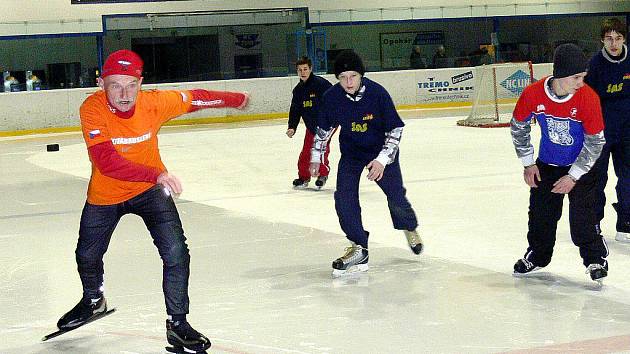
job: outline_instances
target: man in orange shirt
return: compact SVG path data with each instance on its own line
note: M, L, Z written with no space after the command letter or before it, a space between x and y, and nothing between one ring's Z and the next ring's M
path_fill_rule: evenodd
M102 315L108 310L103 291L103 258L115 228L121 217L126 214L135 214L141 217L147 227L163 261L163 289L168 317L166 322L168 342L180 351L201 352L210 347L209 339L193 329L185 319L189 309L188 286L190 255L173 196L183 192L180 180L166 169L159 154L157 133L165 122L183 114L205 108L235 107L240 109L248 104L249 95L242 93L200 90L178 91L141 91L143 60L135 53L128 50L121 50L111 54L106 60L98 84L103 90L89 96L80 108L81 125L92 167L86 202L82 213L76 255L76 259L83 288L83 296L77 305L60 319L57 325L62 330L72 330Z

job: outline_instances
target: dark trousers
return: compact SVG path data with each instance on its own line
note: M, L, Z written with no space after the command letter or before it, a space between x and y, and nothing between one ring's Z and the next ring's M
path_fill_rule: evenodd
M605 189L608 179L608 170L610 157L612 156L613 167L617 178L616 192L617 200L615 207L617 214L616 230L623 232L630 232L630 133L625 136L618 137L611 134L606 135L606 143L599 158L593 168L599 175L596 188L598 222L604 218L604 209L606 202ZM630 130L630 123L623 127Z
M304 141L302 150L299 156L298 163L298 177L303 180L309 180L311 177L309 167L310 169L311 157L311 149L314 142L314 134L310 132L310 130L306 129ZM330 151L330 138L327 142L326 150L324 156L323 163L320 164L319 173L320 176L328 176L330 171L329 162L328 158Z
M558 179L568 173L569 167L560 167L548 165L538 160L536 163L539 169L542 181L537 182L538 188L530 188L529 225L529 231L527 235L529 246L524 258L539 266L547 266L551 260L556 239L556 233L557 225L562 213L564 194L552 193L553 185ZM569 217L571 237L574 244L578 247L585 266L592 264L605 264L605 258L608 254L608 249L603 237L601 236L596 215L595 187L597 174L591 171L580 178L573 189L568 193L569 201Z
M187 314L189 310L188 285L190 256L179 215L171 195L168 197L161 186L156 186L129 200L115 205L93 205L86 202L82 213L76 255L79 273L83 287L84 297L95 298L99 297L103 287L103 257L106 251L115 228L122 216L126 214L134 214L141 217L150 233L156 247L163 262L163 290L168 315Z
M336 190L334 194L335 206L341 227L349 240L366 248L368 247L368 235L362 226L361 209L359 202L359 182L365 169L366 163L342 156L339 163L338 169ZM382 179L376 182L386 195L389 209L394 228L398 230L416 230L418 223L415 213L406 197L406 192L403 183L398 156L396 160L385 168Z

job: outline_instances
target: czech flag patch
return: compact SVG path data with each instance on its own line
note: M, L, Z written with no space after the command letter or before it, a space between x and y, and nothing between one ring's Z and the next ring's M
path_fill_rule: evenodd
M96 130L95 130L89 132L89 136L92 140L93 139L97 137L100 137L101 135L100 129L99 131L98 129Z

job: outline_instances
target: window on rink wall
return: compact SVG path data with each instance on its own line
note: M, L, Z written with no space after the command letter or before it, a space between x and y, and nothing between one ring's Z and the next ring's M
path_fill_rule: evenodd
M0 69L3 73L3 78L10 76L19 81L13 91L23 91L29 89L50 89L88 87L96 86L96 71L98 67L96 52L97 45L95 36L66 36L44 37L8 39L0 40ZM27 87L27 83L29 79L36 81L36 87ZM5 85L0 85L0 91L2 91Z
M185 16L181 14L148 16L106 17L102 45L105 56L118 49L135 49L141 53L146 62L146 82L173 82L230 79L240 77L266 77L295 75L294 61L298 52L294 39L296 33L305 29L305 14L284 10L269 15L255 14L222 13L222 20L214 16L212 26L204 25L201 17ZM568 42L578 43L591 56L601 48L598 29L605 18L616 17L625 22L625 14L582 14L570 16L566 15L397 21L314 23L312 29L326 34L325 48L319 48L318 55L327 58L328 72L332 71L334 57L343 49L353 48L362 56L368 71L398 70L408 68L412 45L418 34L443 33L443 37L420 41L424 63L430 68L439 42L443 40L447 66L472 66L483 63L490 57L493 62L529 60L535 63L552 61L553 50L557 44ZM83 35L53 35L0 37L0 69L5 79L11 76L19 83L11 89L25 90L27 77L33 75L40 80L40 89L94 87L98 63L98 49L96 33ZM395 50L383 50L383 40L398 39ZM497 53L483 54L482 45ZM413 33L411 42L404 38ZM497 47L489 46L495 40Z

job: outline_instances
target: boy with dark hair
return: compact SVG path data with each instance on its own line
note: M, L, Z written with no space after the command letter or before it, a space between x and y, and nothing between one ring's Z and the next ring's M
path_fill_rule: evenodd
M364 230L361 218L361 210L359 202L359 180L364 169L368 169L367 179L376 182L386 195L391 216L395 229L403 231L413 253L420 254L424 246L417 231L418 223L414 210L407 199L399 163L398 150L404 124L396 111L391 97L382 86L364 77L365 68L361 59L354 51L348 50L340 53L335 61L334 70L339 82L325 93L322 108L318 120L318 128L313 147L310 172L314 177L318 174L327 143L336 128L341 127L339 139L341 154L338 169L336 190L334 194L335 206L340 225L351 245L342 256L333 262L333 278L351 272L368 270L368 232Z
M598 281L607 276L608 265L607 261L608 249L604 238L600 235L594 202L595 188L598 175L592 168L604 145L603 122L598 97L592 89L584 84L588 62L581 49L574 44L564 44L557 48L554 55L553 75L528 86L521 95L514 110L511 126L511 133L517 155L523 163L525 183L530 187L529 226L527 237L529 245L525 255L514 264L514 275L523 275L550 264L556 239L557 224L561 216L564 194L568 194L570 203L569 210L570 230L573 243L579 247L580 254L591 278ZM538 122L542 132L538 159L534 161L534 148L530 140L531 122L533 118Z
M286 134L289 138L293 137L295 133L301 117L306 127L303 147L298 160L298 178L293 181L294 188L303 188L307 187L311 177L309 171L311 156L311 149L313 142L317 127L317 114L320 104L320 100L326 90L332 86L329 81L312 73L312 61L307 57L302 57L296 63L296 68L300 81L293 90L292 99L289 115L288 127ZM327 143L322 165L320 166L319 175L315 183L317 188L322 188L326 183L330 170L328 158L330 147Z
M600 37L604 47L591 60L589 69L585 82L595 90L600 98L605 125L604 132L606 143L594 168L599 174L597 189L597 204L598 222L603 219L606 200L604 191L607 183L609 160L611 156L615 173L617 177L617 183L616 187L617 201L613 206L617 213L616 232L615 239L620 242L630 242L630 59L628 59L628 50L625 44L626 32L626 26L619 20L615 18L609 18L604 21L601 27Z

